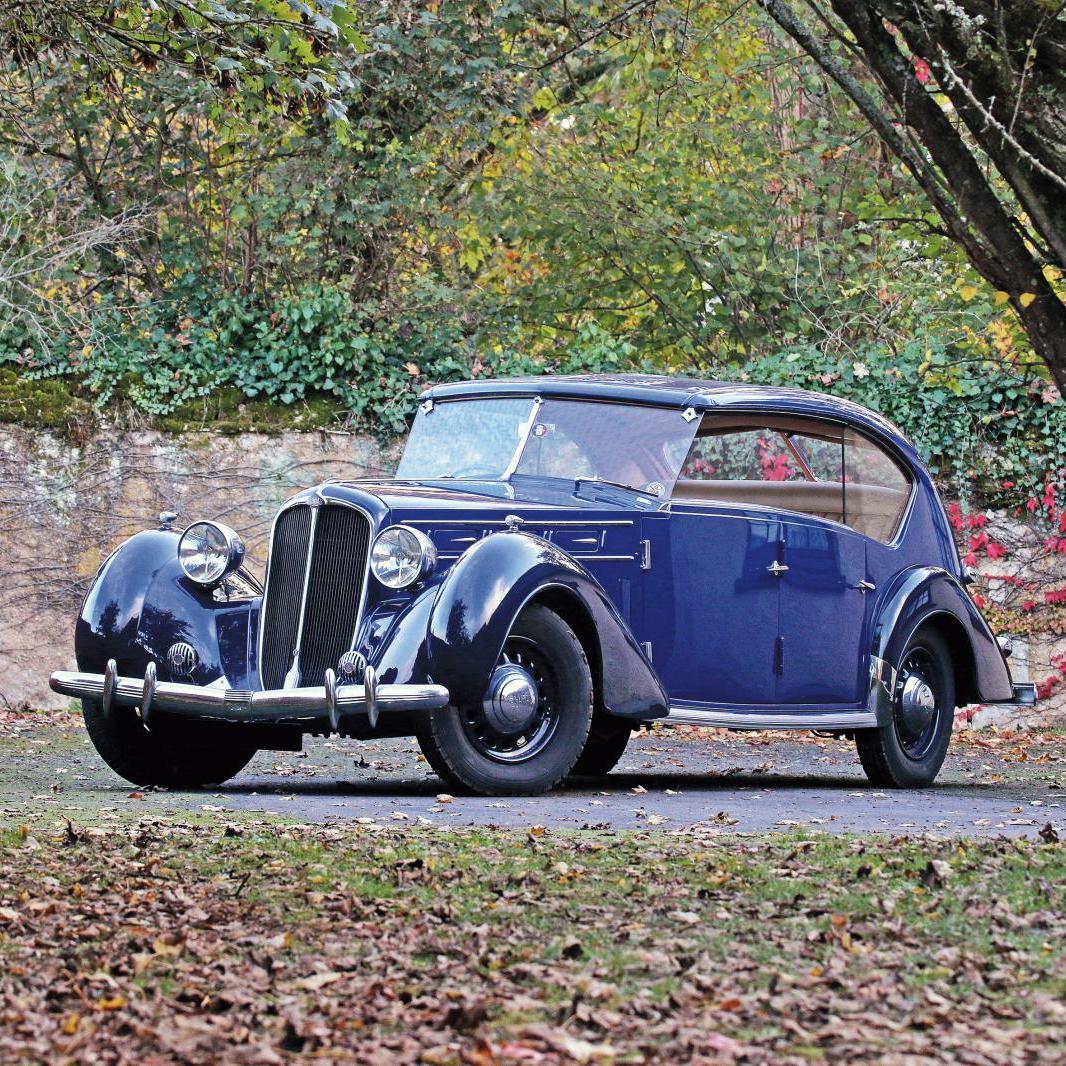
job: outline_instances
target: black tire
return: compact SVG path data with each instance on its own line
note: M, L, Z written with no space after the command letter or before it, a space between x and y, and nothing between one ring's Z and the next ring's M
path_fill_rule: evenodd
M901 657L893 699L893 717L891 722L877 729L856 732L856 744L863 769L872 784L887 788L921 788L933 783L945 759L952 731L955 706L955 683L950 649L941 635L932 628L923 628L913 635ZM936 705L927 720L923 711L907 713L903 699L906 683L911 676L920 679L931 691Z
M593 720L586 744L571 772L570 777L599 777L609 774L622 758L633 731L633 727L629 721L605 715L597 715Z
M198 733L195 725L185 726L179 736L173 729L158 734L145 728L136 709L116 706L105 716L99 703L83 699L83 715L88 734L96 749L107 765L119 775L135 785L151 785L172 788L195 788L223 782L239 773L256 753L256 749L245 746L225 746L215 743L216 738Z
M465 792L488 795L536 795L554 788L574 768L588 736L592 715L593 689L590 671L582 645L568 625L550 609L535 604L523 610L514 623L505 645L501 664L520 663L538 682L530 737L507 738L495 732L485 718L481 706L440 708L427 715L417 737L422 751L433 770L452 787Z

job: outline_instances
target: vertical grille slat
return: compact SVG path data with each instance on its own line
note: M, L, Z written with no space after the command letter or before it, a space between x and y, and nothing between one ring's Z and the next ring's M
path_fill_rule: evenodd
M296 640L311 525L311 509L306 506L295 506L282 513L275 524L270 553L261 637L262 682L266 689L281 688L290 663Z
M300 685L322 685L326 668L334 667L341 654L348 649L357 624L363 589L371 529L369 519L360 511L339 504L320 507L311 542L311 508L301 503L283 512L276 523L271 548L262 629L262 681L265 688L282 688L297 642L300 610L306 576L307 594L300 648Z

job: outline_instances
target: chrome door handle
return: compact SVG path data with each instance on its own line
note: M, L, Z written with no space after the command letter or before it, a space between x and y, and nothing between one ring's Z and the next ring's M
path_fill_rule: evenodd
M864 594L875 590L877 585L865 580L863 580L858 583L850 587L857 590Z
M780 576L789 571L789 566L780 562L775 560L771 565L767 567L767 571L776 576Z

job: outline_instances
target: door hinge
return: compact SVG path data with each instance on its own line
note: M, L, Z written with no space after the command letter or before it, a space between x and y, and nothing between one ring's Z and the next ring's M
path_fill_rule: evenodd
M640 541L640 570L651 570L651 542L648 538Z
M778 636L775 640L774 665L774 673L779 676L783 674L784 666L784 636Z

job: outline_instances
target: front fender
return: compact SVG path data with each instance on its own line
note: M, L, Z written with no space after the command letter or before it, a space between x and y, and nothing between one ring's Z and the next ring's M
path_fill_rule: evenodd
M959 677L959 666L970 668L959 687L959 703L1005 701L1014 698L1010 673L998 644L981 613L956 577L942 568L920 566L903 571L889 589L878 609L872 631L871 653L894 668L898 666L906 646L914 632L923 624L935 623L945 627L955 655L963 660L956 663L956 676Z
M563 615L585 645L596 683L600 704L607 713L640 719L664 717L668 712L668 701L663 686L621 616L596 580L569 555L542 538L518 530L489 535L467 550L443 578L430 609L426 651L428 667L434 681L447 687L455 703L472 703L482 699L511 627L522 608L533 600L542 600Z
M178 531L148 529L133 536L118 547L100 567L82 605L75 631L75 650L79 671L103 672L108 659L115 659L123 674L142 675L149 661L157 663L160 680L187 680L203 686L224 676L233 688L255 688L254 643L258 627L259 599L228 602L214 600L212 592L187 579L177 559ZM169 647L180 640L193 646L200 660L191 675L172 677L165 657Z

